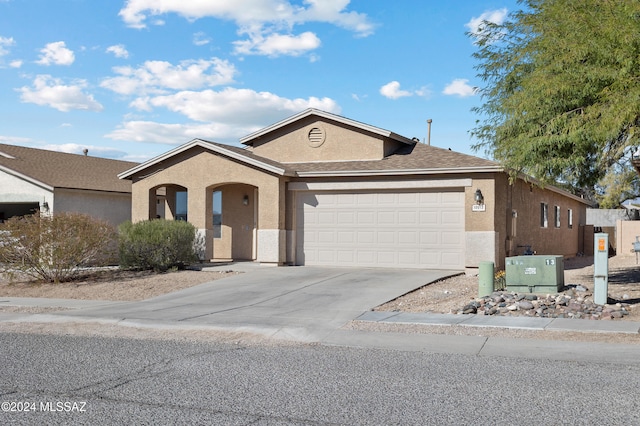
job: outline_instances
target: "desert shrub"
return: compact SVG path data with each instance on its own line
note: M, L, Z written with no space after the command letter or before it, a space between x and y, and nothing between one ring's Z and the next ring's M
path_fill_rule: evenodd
M162 272L175 267L181 268L197 260L196 245L196 228L191 224L184 221L151 220L134 223L126 222L119 226L119 259L121 268L146 269L151 269Z
M11 218L0 225L0 273L12 275L19 274L48 282L61 282L71 280L86 266L100 266L108 263L110 259L115 259L117 235L115 227L105 221L77 213L57 213L52 216L42 216L38 212L32 215Z

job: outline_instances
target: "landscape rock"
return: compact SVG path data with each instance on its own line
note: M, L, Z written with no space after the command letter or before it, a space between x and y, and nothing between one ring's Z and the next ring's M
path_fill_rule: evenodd
M473 300L460 309L451 313L466 314L516 316L532 316L544 318L567 318L601 320L619 319L629 314L629 303L619 303L608 305L598 305L593 302L591 295L585 294L577 296L576 289L572 289L565 294L551 294L545 295L525 294L505 291L492 293L491 295Z

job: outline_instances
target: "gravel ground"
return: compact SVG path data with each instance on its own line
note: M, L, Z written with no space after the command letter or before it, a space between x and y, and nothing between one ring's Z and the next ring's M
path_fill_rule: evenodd
M460 275L431 284L376 308L375 310L385 311L450 313L460 309L472 300L478 298L478 276L470 276ZM608 295L614 302L629 304L630 314L620 320L640 321L640 269L636 263L635 257L627 256L616 256L609 259L609 272ZM593 257L577 257L565 260L565 290L560 294L565 294L573 287L580 285L589 289L581 295L586 300L593 300Z

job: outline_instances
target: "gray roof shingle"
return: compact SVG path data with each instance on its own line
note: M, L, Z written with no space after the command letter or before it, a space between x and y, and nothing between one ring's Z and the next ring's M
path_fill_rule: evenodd
M39 149L4 144L0 144L0 168L7 170L8 169L52 187L117 192L131 192L131 181L118 179L118 174L135 166L138 163L75 154L71 154Z

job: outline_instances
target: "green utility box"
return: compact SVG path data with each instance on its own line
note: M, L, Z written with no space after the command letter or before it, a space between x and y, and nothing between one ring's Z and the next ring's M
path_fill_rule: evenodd
M506 287L508 291L523 293L558 293L564 286L564 267L563 256L549 255L529 255L523 256L507 257L505 261L505 273Z

